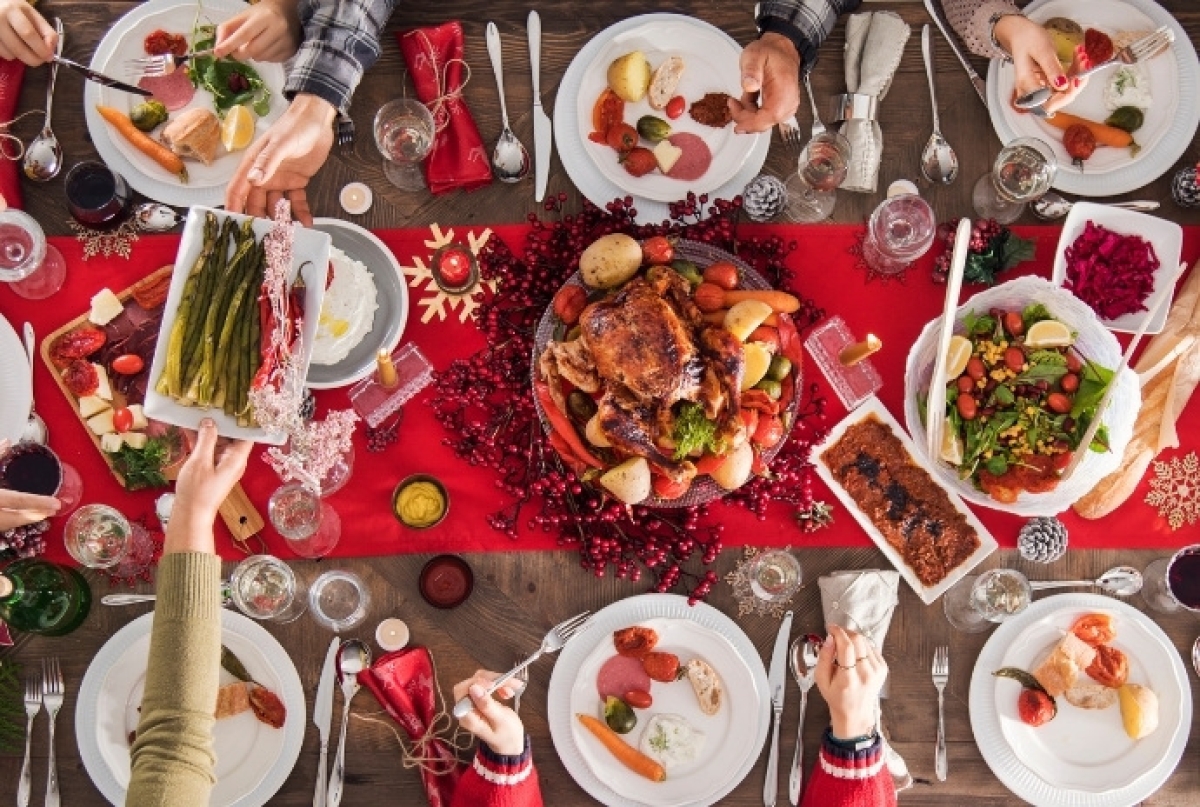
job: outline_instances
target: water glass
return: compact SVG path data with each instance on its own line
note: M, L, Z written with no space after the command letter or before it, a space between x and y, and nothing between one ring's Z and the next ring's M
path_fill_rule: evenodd
M47 242L44 232L36 220L24 212L13 209L0 210L0 281L6 282L17 295L27 299L43 299L57 292L65 282L66 268L65 260L57 248Z
M377 147L384 158L384 174L391 183L402 190L419 191L426 188L420 165L432 148L436 131L433 117L425 105L414 99L402 98L388 103L379 109L375 117L373 128Z
M902 272L914 261L928 251L933 242L936 232L936 220L933 208L917 194L899 194L888 198L879 204L869 219L863 246L863 258L869 268L877 274L892 275Z
M79 508L68 520L64 529L64 541L69 554L81 565L88 568L109 568L119 563L129 552L133 537L130 523L120 512L106 505L92 504Z
M271 523L295 553L305 558L319 558L328 554L337 544L340 538L341 523L337 512L316 493L303 484L290 483L282 486L273 493L268 502L268 515Z
M970 633L981 632L1025 610L1032 601L1032 590L1026 577L1020 572L1010 569L996 569L977 576L967 575L947 591L943 598L943 607L948 622L958 630Z
M286 623L292 622L305 612L307 603L303 584L298 580L290 567L278 558L268 555L254 555L243 560L234 570L230 578L231 595L234 603L241 612L255 619Z
M319 576L309 589L309 606L314 620L336 633L342 633L358 625L365 619L370 602L370 592L364 581L358 575L342 570L330 570Z
M127 216L131 203L131 194L123 178L100 162L83 162L76 165L68 172L65 183L68 210L79 223L92 229L110 229L120 224Z
M790 599L800 587L802 578L802 570L799 561L791 552L784 550L771 550L760 553L752 559L749 571L749 578L751 590L757 598L770 602Z
M807 223L822 221L829 217L836 205L836 190L846 176L852 149L847 139L839 133L828 131L812 138L799 158L797 173L791 176L785 184L788 194L783 216L792 222Z
M1028 203L1040 198L1050 189L1057 172L1057 160L1050 146L1038 138L1024 137L1013 141L1001 150L990 173L980 178L973 189L973 207L981 218L991 218L1002 224L1010 224L1018 219Z

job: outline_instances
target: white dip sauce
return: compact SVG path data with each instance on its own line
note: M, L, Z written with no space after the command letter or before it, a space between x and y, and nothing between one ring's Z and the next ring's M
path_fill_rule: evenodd
M337 248L331 248L330 259L333 275L333 281L326 290L319 318L312 354L312 363L320 365L333 365L344 359L372 330L374 313L377 308L377 290L371 273L362 262L351 259Z
M1124 66L1115 71L1104 90L1104 103L1110 111L1125 106L1132 106L1146 111L1152 104L1152 97L1149 74L1143 69L1136 66Z
M660 763L667 771L695 761L703 750L705 735L693 727L683 717L673 714L657 714L650 719L641 737L640 750Z

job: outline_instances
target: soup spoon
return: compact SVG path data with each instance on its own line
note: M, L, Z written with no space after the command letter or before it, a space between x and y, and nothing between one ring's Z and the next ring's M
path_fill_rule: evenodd
M1123 597L1132 595L1141 590L1143 583L1142 574L1136 569L1126 566L1118 566L1107 571L1095 580L1031 581L1029 586L1034 590L1040 590L1063 587L1097 587L1110 594Z

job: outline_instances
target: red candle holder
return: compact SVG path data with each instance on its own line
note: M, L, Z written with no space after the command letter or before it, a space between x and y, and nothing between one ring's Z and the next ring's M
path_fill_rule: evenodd
M452 243L439 248L433 255L431 261L431 272L438 287L448 294L460 294L469 290L478 282L479 274L478 263L473 253L467 246L457 243Z

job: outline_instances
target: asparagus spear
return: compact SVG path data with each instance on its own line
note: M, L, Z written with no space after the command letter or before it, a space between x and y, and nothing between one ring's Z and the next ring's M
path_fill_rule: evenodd
M202 355L202 335L207 315L212 303L213 292L227 262L234 225L232 219L226 219L222 226L216 243L197 289L197 296L193 303L195 306L185 338L181 360L183 370L176 398L185 403L190 403L186 396L198 371Z
M204 268L215 246L217 226L215 216L210 213L206 216L204 226L202 248L189 272L181 299L169 337L166 364L156 384L156 390L161 394L175 397L181 385L181 356L195 292Z
M202 356L199 368L188 391L187 398L203 407L211 406L216 383L215 366L219 335L217 316L226 310L230 299L236 290L239 271L248 252L255 244L251 220L247 220L235 235L235 253L219 279L213 293L202 334Z

